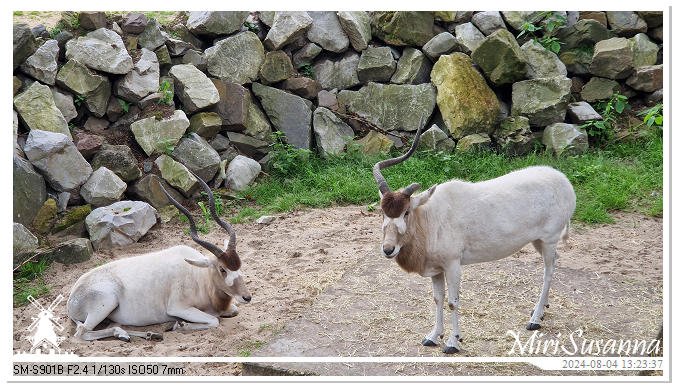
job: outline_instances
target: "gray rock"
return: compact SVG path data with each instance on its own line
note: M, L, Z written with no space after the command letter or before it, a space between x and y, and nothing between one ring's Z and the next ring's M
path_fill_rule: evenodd
M260 70L260 78L263 83L268 84L276 83L287 79L295 73L293 65L291 60L285 52L279 50L277 51L271 51L266 53L264 62Z
M154 51L166 43L166 37L162 34L160 29L161 25L155 18L151 18L147 24L144 30L138 37L138 42L140 47L153 51Z
M162 44L158 49L154 50L154 52L158 58L158 62L162 70L162 74L166 74L168 67L174 64L168 50L166 45Z
M250 93L247 89L237 83L227 82L222 80L212 79L213 84L217 90L219 95L219 101L212 109L220 116L225 130L230 131L241 131L245 129L248 117L248 112L250 101L249 97Z
M78 19L80 23L80 27L86 30L92 31L101 28L106 27L107 22L107 18L105 12L99 11L80 11L78 14Z
M323 156L340 154L344 149L345 145L354 138L354 132L352 128L341 120L336 115L326 108L320 107L314 111L313 118L313 128L317 146L320 153Z
M189 50L197 49L196 47L190 43L177 39L170 37L166 39L166 46L171 57L175 57L182 56Z
M568 73L579 75L589 75L589 68L591 64L593 52L593 47L591 52L584 50L576 50L560 51L558 57L566 67Z
M21 64L20 69L23 72L31 76L37 80L49 85L54 85L57 73L57 60L59 52L58 42L55 40L49 40L40 46L34 54L27 58L25 62Z
M262 216L256 220L256 223L259 224L270 224L277 219L276 218L275 216Z
M108 78L97 74L76 60L69 60L61 69L57 75L57 85L76 95L91 113L98 117L105 115L108 107L109 99L111 95L111 84Z
M259 163L252 159L239 155L230 162L226 170L225 187L239 191L244 189L251 184L252 184L261 171L261 167Z
M51 187L61 192L76 192L84 182L88 179L92 172L90 165L82 156L69 138L62 134L39 130L33 130L29 133L24 150L25 154L33 165L45 178Z
M29 231L23 224L19 223L13 223L13 254L15 257L19 254L23 252L31 251L37 248L39 243L38 238Z
M453 153L455 149L455 141L451 138L435 124L423 133L422 133L420 141L422 149L430 150L438 152L439 151L446 153Z
M485 38L485 36L470 22L455 26L455 34L458 43L461 50L468 54L469 54L477 49Z
M141 172L138 166L137 161L131 149L125 145L104 145L94 156L91 163L93 169L98 169L101 167L105 167L113 172L125 182L131 182L141 177Z
M181 138L190 124L188 119L182 110L175 110L174 114L168 118L159 120L153 117L146 118L132 123L130 127L137 141L144 151L149 156L155 152L164 152L167 147L175 146Z
M189 49L183 54L182 59L182 64L191 64L195 66L202 72L207 72L207 59L205 55L201 52L193 49Z
M545 16L540 16L541 11L503 11L501 13L506 23L510 25L513 29L517 31L521 31L523 25L528 22L532 23L536 25Z
M579 126L573 124L561 123L555 123L546 127L543 134L542 142L548 151L552 151L556 156L565 155L574 155L584 153L588 148L588 138L586 132L581 132Z
M426 54L428 58L434 61L440 56L451 52L458 48L458 44L457 39L453 35L448 32L442 32L435 36L422 47L422 51Z
M508 30L500 29L485 38L472 53L471 57L474 62L479 65L488 79L495 85L502 85L514 82L526 78L527 66L525 57L521 48L514 37Z
M631 76L626 80L626 84L630 86L635 90L645 92L653 92L662 88L663 86L663 65L644 66L635 67Z
M429 83L432 64L422 52L414 48L409 47L404 49L403 53L398 62L396 70L391 79L390 82L394 84L416 84Z
M477 13L472 16L471 21L483 34L487 36L500 29L507 29L502 17L498 11L487 11Z
M527 62L526 75L529 79L562 76L567 76L567 68L554 52L547 50L541 45L536 43L532 40L530 40L521 46L524 56Z
M136 242L147 233L149 229L155 225L157 220L157 210L145 202L137 201L120 201L105 207L101 207L94 210L88 215L85 221L91 240L94 250L107 249L126 246Z
M308 43L302 48L293 54L292 62L295 68L299 68L305 64L309 64L322 52L322 48L314 43Z
M626 37L631 37L638 33L643 33L647 32L648 27L645 21L634 12L628 11L607 11L606 14L609 26L612 32L619 36Z
M139 60L135 64L133 69L122 78L115 82L114 87L116 94L127 101L136 103L150 94L158 91L159 86L160 70L158 60L155 53L145 48L141 49L142 54Z
M189 133L193 132L206 139L212 138L221 131L222 125L222 120L218 113L210 112L201 112L194 115L190 118L190 124L188 130Z
M212 180L219 168L220 159L219 155L209 144L204 138L194 133L182 139L172 152L171 156L207 182Z
M43 24L40 24L30 29L32 33L36 38L40 38L49 39L50 35L46 28Z
M249 92L248 95L249 103L247 107L247 114L246 127L243 131L243 134L264 142L269 144L273 141L272 133L273 135L271 124L258 102ZM266 146L261 150L266 151L270 148Z
M601 115L594 110L589 103L582 101L568 104L568 111L567 111L569 119L575 124L581 125L588 121L595 120L602 120Z
M173 198L179 202L186 200L179 192L169 185L166 181L154 174L148 174L136 182L128 188L128 193L134 197L148 203L155 208L158 209L172 205L160 188L161 184L165 189Z
M30 162L13 153L13 185L12 189L13 197L13 221L28 225L32 223L40 208L47 198L47 191L44 178L34 169Z
M388 82L396 69L396 63L389 47L367 47L361 54L357 70L359 79L362 83L373 82Z
M246 11L202 11L198 12L190 12L186 26L190 32L196 35L201 35L214 36L231 34L239 30L243 25L249 13Z
M572 26L561 29L557 31L556 36L562 43L561 50L564 51L592 46L600 41L613 38L614 34L607 30L605 25L596 20L590 19L582 19Z
M80 193L82 197L87 203L91 204L95 207L99 207L109 205L119 200L127 188L127 184L122 180L112 171L103 166L94 171L88 180L84 183L80 189Z
M64 245L51 252L39 257L39 258L46 257L50 260L68 265L72 264L81 263L89 260L92 256L94 252L92 242L86 238L77 238L64 242Z
M294 41L303 36L311 28L313 20L307 12L293 11L281 11L275 13L274 20L268 33L264 41L264 45L270 50L277 50Z
M307 38L320 46L325 50L338 53L346 51L349 46L349 39L342 28L336 12L332 11L309 11L307 14L313 21L311 26L307 32Z
M63 115L56 105L51 91L49 87L38 82L34 82L30 87L14 98L14 106L22 121L29 130L34 130L38 129L52 132L62 134L70 140L72 139L67 123Z
M472 134L465 136L458 141L456 148L457 152L467 152L475 150L489 149L491 142L489 135L482 133L480 134Z
M128 53L120 36L111 30L105 28L101 28L87 34L86 36L71 40L66 43L66 58L75 60L92 69L114 74L126 74L134 67L132 59Z
M58 41L59 51L59 59L61 60L65 59L65 53L66 43L73 38L73 34L67 31L61 31L53 38Z
M275 12L273 11L259 11L258 14L259 20L265 25L270 28L273 24L273 23L275 16Z
M654 105L658 103L663 101L663 89L659 89L648 95L645 100L648 105Z
M130 34L138 34L142 33L145 29L148 22L148 18L142 13L127 13L123 18L121 27L124 32Z
M221 134L217 134L209 143L210 145L215 151L220 152L227 150L231 147L231 146L227 137L226 137Z
M646 34L640 33L629 39L629 43L633 54L633 65L634 67L655 65L658 57L659 46L652 42Z
M262 85L258 83L253 83L252 87L252 91L259 99L268 117L275 128L284 133L288 143L303 149L310 149L311 145L311 116L312 112L310 106L309 101L297 96L284 92L280 90Z
M198 181L192 173L182 164L176 161L167 155L163 154L157 158L154 162L160 171L162 178L167 181L167 183L178 190L186 197L188 197L198 189L199 185Z
M384 129L400 131L416 131L420 120L420 116L424 114L424 123L428 122L436 104L436 92L433 84L407 85L386 85L374 83L370 83L357 91L342 90L338 95L338 103L347 107L348 111L356 113Z
M212 76L223 79L224 81L242 84L249 83L257 79L259 75L259 70L265 58L265 53L262 44L257 36L253 32L246 31L227 38L219 42L205 51L208 73Z
M570 79L563 77L553 77L549 78L539 78L531 80L520 81L512 85L512 103L511 114L514 116L523 116L528 117L531 126L542 127L556 122L560 122L564 120L572 84Z
M607 78L592 77L583 87L580 94L582 99L588 102L594 102L600 100L608 99L613 96L614 93L618 93L621 89L620 84L614 80L606 79Z
M59 110L62 114L67 123L76 118L78 114L75 106L73 101L73 97L70 93L63 91L58 88L52 88L52 93L55 105Z
M226 132L230 143L242 153L253 158L259 159L266 155L270 151L269 142L263 141L253 137L239 133L233 132Z
M372 13L372 18L371 22L373 35L391 46L410 46L421 47L434 36L434 14L429 11L403 11L391 12L378 11Z
M356 53L352 51L347 51L341 58L337 60L329 58L324 58L318 59L314 62L313 67L316 80L320 82L324 89L332 89L336 88L342 90L351 88L360 84L358 73L358 65L361 57Z
M174 65L170 70L169 75L173 77L174 81L176 95L181 101L186 112L192 112L204 109L219 102L219 94L216 88L206 75L199 70L195 66L188 64Z
M13 70L14 70L36 51L36 40L28 25L24 24L13 24Z
M628 77L631 73L633 69L633 54L627 39L623 38L612 38L610 39L601 41L595 44L592 61L590 68L590 72L594 75L614 79L619 79Z
M366 48L372 37L370 22L370 17L365 11L338 11L337 14L339 21L351 44L354 50L360 52Z
M25 158L22 148L19 144L18 139L18 132L19 122L18 115L16 111L13 111L13 136L14 150L14 154L15 154L23 158Z
M536 139L533 133L531 132L528 118L521 116L511 116L501 120L499 127L493 134L493 139L496 141L502 152L509 156L524 155L534 150Z
M317 97L318 103L318 107L324 107L333 110L337 110L339 107L336 95L338 91L334 90L332 91L320 90Z

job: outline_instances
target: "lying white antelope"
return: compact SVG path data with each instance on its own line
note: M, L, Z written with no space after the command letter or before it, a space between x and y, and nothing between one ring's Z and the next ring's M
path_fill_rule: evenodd
M73 287L67 303L67 314L77 325L75 336L85 340L94 340L112 336L125 341L130 341L130 336L138 336L149 340L163 338L162 334L150 332L126 331L118 326L100 330L93 330L103 320L108 319L121 325L144 326L175 321L171 330L198 330L219 326L219 316L232 317L237 314L237 309L233 303L233 298L242 303L248 303L251 299L240 271L241 262L236 250L236 233L230 225L222 221L216 214L213 195L206 183L196 176L208 195L211 213L215 221L227 231L230 235L223 252L218 246L198 238L194 221L189 212L168 194L164 187L159 185L168 198L189 220L192 239L215 255L208 257L188 246L176 246L160 251L118 260L93 269L81 276Z
M445 344L443 353L454 353L459 351L458 341L462 340L458 325L459 293L462 265L497 260L515 253L528 243L532 243L544 260L544 279L541 294L526 329L537 330L548 303L548 293L557 256L557 242L568 238L570 219L575 208L576 198L572 185L563 174L549 167L541 166L525 168L491 180L475 183L453 180L434 186L419 194L413 195L420 185L416 183L392 193L380 170L397 164L409 158L417 147L422 127L422 118L413 144L406 154L377 163L372 170L379 189L383 214L383 235L382 254L388 258L394 258L403 270L432 278L434 301L436 305L436 322L433 330L421 343L426 346L435 346L443 336L444 279L448 286L448 305L452 312L452 331Z

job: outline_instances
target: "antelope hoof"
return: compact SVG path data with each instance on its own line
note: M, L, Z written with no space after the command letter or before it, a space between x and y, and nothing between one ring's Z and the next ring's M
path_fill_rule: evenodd
M426 338L422 341L422 345L425 346L437 346L438 344L434 341L431 340L427 338Z
M150 332L147 332L146 336L146 340L155 340L162 341L164 337L163 336L162 334Z
M452 354L457 353L460 351L459 348L451 346L447 346L443 348L443 353L448 354Z
M527 330L531 331L536 330L541 328L541 325L537 323L528 323L528 325L526 327Z
M120 336L117 338L125 342L131 342L131 338L128 336Z

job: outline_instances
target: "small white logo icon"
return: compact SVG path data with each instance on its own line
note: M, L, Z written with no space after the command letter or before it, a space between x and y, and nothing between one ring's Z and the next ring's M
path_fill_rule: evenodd
M27 329L28 332L36 331L26 337L32 345L30 351L31 354L62 354L59 344L66 338L62 336L57 336L55 329L61 332L64 328L55 316L53 311L56 307L64 298L60 293L55 299L50 306L46 309L32 296L27 296L32 305L40 310L37 317L32 317L33 322Z

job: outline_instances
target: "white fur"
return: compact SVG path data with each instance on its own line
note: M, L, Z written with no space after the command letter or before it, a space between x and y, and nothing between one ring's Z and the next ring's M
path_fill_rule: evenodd
M458 297L462 265L502 259L516 252L529 243L539 246L545 265L543 289L529 323L538 324L544 311L555 261L557 257L556 246L560 238L567 236L569 221L575 208L576 197L571 184L563 174L549 167L540 166L519 170L491 180L475 183L454 180L438 185L411 198L409 224L418 218L425 231L424 236L413 237L424 245L424 252L418 260L422 261L421 275L432 277L437 305L436 326L426 339L438 343L437 337L442 334L443 278L448 285L448 300L453 309L452 332L445 345L458 349Z
M227 271L226 277L220 274L220 266L214 258L208 258L193 248L186 246L175 246L164 250L118 260L93 269L81 276L72 288L67 304L68 315L78 326L75 336L89 340L104 337L109 332L93 331L94 327L107 318L122 325L144 326L182 319L190 323L175 324L176 329L201 329L217 326L219 322L217 317L222 314L233 313L219 311L211 305L211 296L215 289L228 293L228 288L217 285L221 282L231 288L237 279L242 276L241 271ZM228 294L243 302L248 302L240 295ZM242 293L246 294L249 301L249 293L241 281Z

